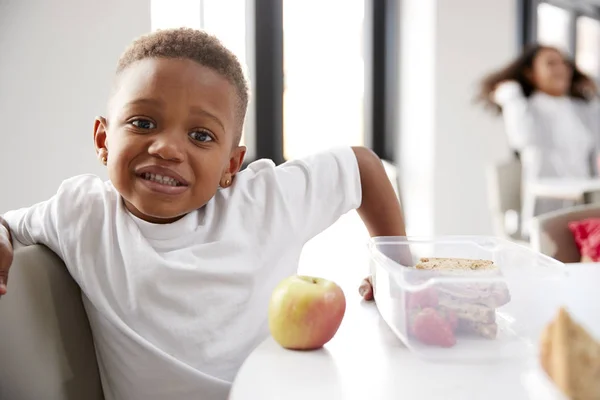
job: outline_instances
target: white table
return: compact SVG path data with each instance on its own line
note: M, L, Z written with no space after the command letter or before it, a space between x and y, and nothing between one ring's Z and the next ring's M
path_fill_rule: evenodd
M284 350L271 339L264 341L245 362L234 382L229 400L281 400L308 399L312 400L357 399L395 400L400 399L443 399L468 400L472 399L501 400L531 399L522 382L523 373L530 367L523 362L506 362L484 365L448 365L424 362L410 353L392 333L380 317L374 303L363 303L355 294L357 281L343 279L352 286L343 287L347 294L348 307L346 316L336 336L322 350L311 352L297 352ZM588 325L594 335L600 336L600 264L570 264L569 269L567 306L576 318L591 324L595 322L599 325Z
M600 192L600 178L584 179L571 179L545 178L532 183L530 189L533 194L538 197L543 197L570 200L583 200L585 196L596 192Z

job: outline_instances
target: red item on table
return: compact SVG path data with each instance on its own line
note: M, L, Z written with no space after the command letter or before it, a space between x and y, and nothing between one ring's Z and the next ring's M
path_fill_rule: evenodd
M579 221L570 222L568 226L572 233L576 244L581 255L582 261L587 262L600 262L600 218L590 218Z

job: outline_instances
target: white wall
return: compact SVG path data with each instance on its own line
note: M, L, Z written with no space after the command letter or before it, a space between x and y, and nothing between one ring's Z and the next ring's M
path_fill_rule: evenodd
M516 0L404 0L401 20L404 25L401 54L403 66L401 82L402 97L400 154L401 170L409 235L452 234L493 234L492 221L488 209L487 186L485 170L490 163L509 156L502 122L472 103L479 81L483 75L497 68L516 55Z
M6 1L0 0L0 120L2 124L0 135L0 167L2 183L0 187L0 213L18 207L26 206L45 199L54 194L62 180L76 174L93 173L105 176L104 169L96 159L92 139L94 116L104 114L111 76L120 54L134 38L150 30L150 0L44 0Z

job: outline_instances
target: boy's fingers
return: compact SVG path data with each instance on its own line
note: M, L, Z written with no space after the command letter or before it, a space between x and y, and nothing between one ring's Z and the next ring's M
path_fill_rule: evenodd
M370 276L364 279L359 287L359 293L363 298L365 300L369 301L373 300L373 291L371 278Z

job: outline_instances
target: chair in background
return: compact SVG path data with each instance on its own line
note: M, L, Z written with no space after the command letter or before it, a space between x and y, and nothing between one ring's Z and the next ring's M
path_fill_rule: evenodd
M0 399L13 400L41 399L46 400L100 400L104 399L92 335L87 316L83 306L80 289L70 276L62 260L44 246L35 245L16 250L9 281L8 294L0 299Z
M573 235L568 226L570 222L591 218L600 218L600 204L593 204L578 206L549 213L538 216L532 220L530 237L532 249L541 253L547 255L565 263L581 262L581 256L577 247Z
M517 159L513 159L499 163L490 167L487 172L488 189L488 193L495 234L506 239L524 244L528 244L526 240L522 235L521 212L521 195L522 175L521 162Z

